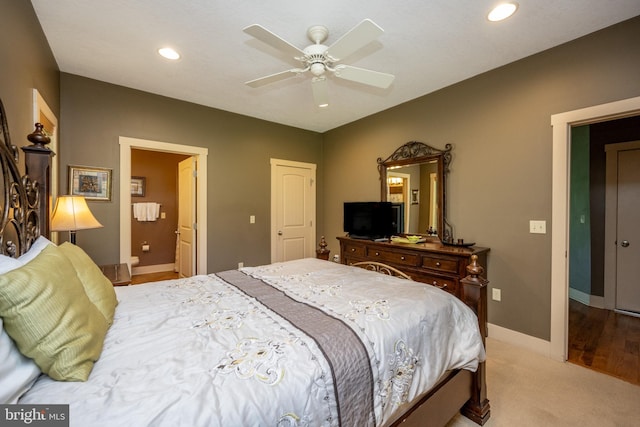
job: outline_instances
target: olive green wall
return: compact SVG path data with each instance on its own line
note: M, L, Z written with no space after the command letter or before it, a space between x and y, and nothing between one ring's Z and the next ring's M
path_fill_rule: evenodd
M551 236L552 142L551 115L640 95L640 17L623 23L475 77L468 80L324 134L324 204L325 234L332 250L338 249L335 237L342 234L342 202L348 200L378 200L380 196L376 158L385 158L406 141L418 140L442 149L447 142L453 144L453 157L447 185L447 216L454 228L454 237L492 248L488 262L490 286L502 289L502 302L489 301L489 323L546 340L550 339ZM547 235L529 234L529 222L533 220L547 220Z
M317 164L320 170L322 154L320 134L280 125L73 75L61 73L61 112L63 121L60 149L61 182L67 183L67 164L113 168L113 196L111 202L90 202L90 208L105 228L78 232L77 241L98 264L118 262L119 258L119 136L208 148L208 271L213 272L237 267L240 260L249 266L270 263L270 157ZM320 196L318 202L317 231L322 230L322 201ZM322 195L322 176L318 173L317 194ZM256 215L256 224L249 224L249 215ZM68 191L65 183L60 190Z
M569 268L569 287L588 295L592 293L591 274L591 226L590 203L590 153L589 125L573 127L571 136L572 141L570 154L571 158L570 183L571 190L569 212L569 245L570 249Z
M17 146L30 145L25 136L34 131L33 108L33 89L37 89L55 115L59 118L59 74L57 65L31 4L30 1L0 0L0 94L6 113L12 143ZM20 167L24 172L24 154L20 152Z

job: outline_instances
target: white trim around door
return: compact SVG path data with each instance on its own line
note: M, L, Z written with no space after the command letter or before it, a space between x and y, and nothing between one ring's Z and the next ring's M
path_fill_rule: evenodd
M548 356L554 359L566 361L568 352L568 278L569 230L568 223L570 190L569 185L569 174L570 162L569 156L571 140L571 128L575 126L601 122L640 114L640 96L623 100L567 112L551 115L551 123L553 132L552 163L552 238L551 261L551 320L550 341Z
M204 148L177 144L124 137L120 136L119 140L120 146L120 262L130 265L131 251L131 199L130 188L131 166L131 149L136 149L188 155L197 157L197 179L196 190L197 204L196 208L197 228L196 234L197 244L197 274L207 274L207 163L208 149Z

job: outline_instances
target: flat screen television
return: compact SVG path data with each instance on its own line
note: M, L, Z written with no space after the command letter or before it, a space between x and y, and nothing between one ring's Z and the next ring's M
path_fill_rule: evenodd
M396 233L397 226L394 212L391 202L344 202L344 229L352 238L369 239L376 239L388 237Z

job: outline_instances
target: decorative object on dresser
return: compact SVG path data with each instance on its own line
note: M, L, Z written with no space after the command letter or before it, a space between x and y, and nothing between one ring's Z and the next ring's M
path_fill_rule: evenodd
M80 196L58 196L54 210L51 219L51 231L69 231L71 243L76 244L76 231L86 229L100 228L104 226L94 217L89 208L84 197Z
M340 244L340 256L343 264L351 265L362 262L381 262L395 268L411 277L411 279L438 287L462 298L460 280L468 274L466 268L471 262L471 257L476 254L480 264L486 266L488 248L474 247L456 247L444 245L436 238L432 238L420 243L400 243L393 241L382 242L358 239L353 239L349 237L338 237Z

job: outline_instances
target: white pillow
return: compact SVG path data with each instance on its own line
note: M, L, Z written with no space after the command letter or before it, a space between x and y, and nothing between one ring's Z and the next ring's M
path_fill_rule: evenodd
M0 274L3 274L20 267L22 266L22 264L18 259L14 258L4 255L0 255Z
M27 252L19 257L18 259L23 265L34 259L46 246L53 243L43 236L39 236L34 242Z
M2 318L0 318L0 404L15 404L22 395L29 390L39 376L41 372L39 368L32 359L25 357L17 348L14 342L7 334L2 326Z

